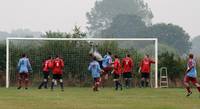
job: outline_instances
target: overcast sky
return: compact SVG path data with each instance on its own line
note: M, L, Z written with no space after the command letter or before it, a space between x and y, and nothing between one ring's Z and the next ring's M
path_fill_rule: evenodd
M80 25L84 28L86 24L86 20L85 13L91 9L94 5L95 0L0 0L0 31L10 31L14 29L22 28L23 29L28 28L34 31L40 31L44 32L48 30L59 31L64 31L68 32L72 30L72 28L75 24ZM145 0L149 5L154 15L153 23L161 22L172 23L182 26L191 36L195 36L200 35L200 8L199 3L200 5L200 0Z

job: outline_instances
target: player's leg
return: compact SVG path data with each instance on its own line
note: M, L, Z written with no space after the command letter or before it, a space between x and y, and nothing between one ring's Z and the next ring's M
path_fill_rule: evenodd
M113 80L115 84L115 90L118 90L118 85L117 78L115 73L113 73Z
M187 76L185 76L184 79L184 84L186 88L187 92L187 95L185 96L189 96L193 93L192 92L189 85L190 78Z
M60 83L61 91L65 91L64 90L63 78L62 74L59 74L58 77Z
M57 78L57 75L55 74L53 74L53 78L51 84L51 90L55 89L54 88L54 85Z
M121 91L123 88L123 87L120 81L120 75L118 75L118 86L119 84Z
M22 85L22 80L23 78L21 73L20 73L16 76L18 76L18 88L16 89L21 89Z
M47 89L48 81L49 76L49 72L47 72L44 77L44 88Z
M46 75L44 71L43 74L43 80L39 86L38 89L41 89L45 83L45 75Z
M131 72L128 72L125 79L126 81L126 88L129 88L130 86L130 82L132 77Z
M99 91L100 78L96 78L95 80L95 84L94 89L95 91Z
M145 79L145 73L141 73L141 87L144 87Z
M119 86L122 91L122 85L119 80L119 75L115 74L114 73L114 78L115 86L115 90L118 90Z
M96 78L93 78L93 90L95 93L96 89L95 85L96 83Z
M109 74L112 70L112 67L105 67L107 68L103 68L103 72L104 71L102 75L102 80L101 84L103 88L105 87L105 83L108 79L109 78Z
M29 79L29 74L28 73L24 73L24 77L25 89L28 89Z
M123 73L123 78L125 83L125 87L128 88L128 82L127 73Z
M101 81L99 77L96 83L96 88L97 86L96 90L99 91L99 89L100 81Z
M196 78L191 78L191 83L192 81L193 85L195 85L199 93L200 93L200 85L197 80Z
M118 90L118 83L116 79L114 79L115 85L115 90Z
M150 73L148 73L146 74L145 85L147 87L149 87L150 77Z

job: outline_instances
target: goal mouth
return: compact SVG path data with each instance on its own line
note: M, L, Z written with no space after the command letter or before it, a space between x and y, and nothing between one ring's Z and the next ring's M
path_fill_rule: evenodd
M41 78L39 75L41 75L41 69L42 61L49 56L61 55L65 60L66 66L64 70L66 74L70 72L74 74L73 72L82 72L89 74L86 70L88 66L88 64L90 60L89 55L91 51L91 48L97 49L97 50L102 56L106 54L104 53L109 50L110 51L114 54L120 55L120 58L123 58L126 53L131 53L133 59L136 58L134 54L135 53L139 53L143 55L144 55L146 51L155 59L155 65L153 69L154 70L153 87L158 88L158 39L156 38L16 38L10 37L12 38L7 38L6 43L6 88L9 88L9 86L12 86L12 82L16 81L16 70L17 62L20 57L21 53L27 53L29 56L32 63L33 70L38 69L33 72L39 72L39 74L37 74L41 82ZM73 63L73 65L82 66L76 68L68 64L73 62L74 61L72 60L77 61ZM136 68L134 73L137 73ZM138 63L134 63L137 65L138 67Z

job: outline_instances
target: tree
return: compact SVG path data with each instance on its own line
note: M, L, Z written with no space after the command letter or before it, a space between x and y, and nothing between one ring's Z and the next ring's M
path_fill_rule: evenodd
M73 33L59 32L54 32L50 31L46 32L46 34L41 37L54 38L82 38L86 37L86 33L81 31L81 28L80 27L76 25L73 30Z
M94 8L92 8L90 12L86 13L86 15L88 22L88 28L90 35L94 36L97 35L103 30L109 27L113 20L113 18L120 14L125 15L136 15L142 18L142 19L147 25L151 24L151 20L153 17L153 15L147 4L145 4L143 0L103 0L99 1L96 1L95 4Z
M182 55L183 54L187 54L189 51L191 47L190 37L188 33L185 32L185 30L183 30L183 28L177 25L171 24L159 23L161 24L156 24L149 27L145 30L140 33L139 32L139 36L148 37L154 37L158 38L159 42L160 43L165 44L171 47L176 49L178 52L178 53Z
M101 34L102 37L122 37L124 38L136 36L140 33L141 30L145 30L147 28L144 21L142 21L142 18L135 15L116 15L118 16L114 17L113 21L110 25L110 27L102 31Z
M192 47L191 52L194 54L198 56L200 56L200 42L199 44L200 40L200 36L196 36L198 37L193 38L191 42L192 42Z
M179 79L177 80L181 80L181 78L183 78L185 71L186 66L185 65L186 61L182 59L178 56L172 53L166 52L161 54L160 54L158 58L159 58L158 66L159 68L163 67L167 67L169 79L176 84L178 82L175 80Z

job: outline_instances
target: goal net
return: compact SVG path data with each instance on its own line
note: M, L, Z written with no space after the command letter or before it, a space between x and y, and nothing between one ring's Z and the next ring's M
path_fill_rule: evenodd
M151 87L158 87L157 71L158 63L158 40L155 38L124 38L126 39L120 38L7 38L7 56L6 61L6 87L15 86L17 85L17 65L18 61L21 56L21 54L25 53L29 59L32 67L33 71L30 76L30 86L37 86L42 80L43 75L42 74L42 62L50 56L54 58L57 54L63 59L65 64L64 71L64 78L65 86L90 86L92 80L91 75L87 70L89 63L91 59L89 53L96 51L103 57L107 51L111 51L113 55L114 54L118 55L121 60L124 58L126 53L129 53L134 61L133 73L134 75L131 81L131 86L139 86L140 80L140 76L138 72L139 64L141 60L145 54L149 54L151 58L155 59L155 63L156 64L152 65L151 74ZM111 73L107 85L111 86L112 82L112 78ZM51 74L50 77L51 79Z

